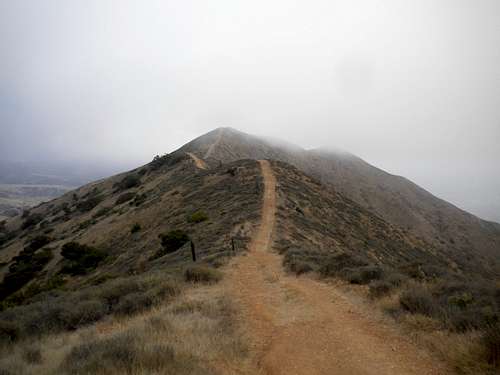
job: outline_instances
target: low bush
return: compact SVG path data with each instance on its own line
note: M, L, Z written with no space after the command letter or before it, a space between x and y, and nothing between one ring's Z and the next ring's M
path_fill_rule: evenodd
M38 235L29 241L29 242L25 247L25 249L31 252L33 252L49 244L52 240L53 239L45 235Z
M96 220L94 219L90 219L82 222L78 225L77 230L84 230L90 227L91 226L96 224Z
M132 233L132 234L140 231L141 229L141 225L139 223L135 223L131 228L130 232Z
M315 269L307 262L295 258L291 258L286 264L287 266L290 271L298 275L299 275L311 272Z
M41 271L52 258L52 253L51 249L46 248L35 251L28 247L22 250L19 255L13 258L14 263L9 267L9 271L5 276L3 281L0 285L0 300L3 300L7 297L21 288L35 277L36 274Z
M129 201L135 197L136 195L135 193L131 192L127 192L122 194L117 198L117 199L115 203L117 205L119 205Z
M198 265L194 265L196 266L191 266L185 269L184 277L187 282L204 283L215 283L219 281L222 277L221 272L215 269L206 266Z
M122 180L116 183L115 183L113 187L118 190L126 190L135 187L139 186L141 183L141 179L139 175L134 174L130 174L126 176L122 179Z
M187 233L182 230L174 230L164 234L159 235L161 242L162 248L155 254L154 258L160 257L166 254L175 252L187 243L190 239Z
M22 229L27 229L33 227L43 220L43 216L41 214L33 213L27 215L21 226Z
M341 271L345 269L350 269L358 267L365 266L366 262L350 254L344 253L339 254L331 256L327 258L323 261L322 265L319 269L320 275L324 277L335 277L339 276Z
M372 298L379 298L384 296L388 294L393 290L394 286L394 285L387 281L383 280L375 280L369 284L369 296Z
M202 211L198 211L192 214L193 215L188 216L187 221L190 223L199 223L208 220L208 217L206 213Z
M106 216L112 212L112 207L101 207L93 216L93 218L96 219L101 217Z
M154 305L178 295L181 290L176 280L168 279L161 275L148 277L130 277L111 280L99 285L87 287L78 291L60 291L43 294L26 304L8 308L0 313L0 336L3 341L10 341L21 338L76 329L100 320L110 314L128 315L142 311Z
M399 301L402 309L411 313L418 313L427 316L433 316L436 312L436 305L430 292L425 288L420 286L412 285L407 288L401 295Z
M146 193L136 194L132 202L130 202L130 205L138 207L139 206L146 201L147 197L147 195Z
M354 269L350 268L346 268L340 271L340 276L347 280L353 284L360 284L362 285L367 284L373 280L380 280L383 275L383 271L380 267L376 266L366 266L357 268Z
M136 292L127 295L120 299L120 300L113 309L113 312L123 315L131 315L146 310L150 308L154 301L154 297L152 293Z
M61 370L66 373L77 374L87 374L98 373L103 368L110 369L120 369L125 373L131 373L135 357L134 345L137 338L132 335L122 334L118 334L113 336L102 339L95 339L73 347L63 362Z
M144 373L172 375L198 375L202 374L213 375L213 371L199 368L197 357L181 355L177 355L172 347L164 343L145 344L146 336L144 329L137 328L105 337L89 339L72 348L61 365L59 372L71 374L87 374L100 373L104 367L112 373L133 374Z
M61 252L62 256L69 261L69 264L65 265L61 271L61 272L73 275L80 275L85 274L96 268L107 256L105 253L92 247L74 242L70 242L63 245Z
M86 200L80 201L76 204L76 208L81 212L86 212L90 211L102 202L104 198L102 195L91 195L93 196L89 196Z

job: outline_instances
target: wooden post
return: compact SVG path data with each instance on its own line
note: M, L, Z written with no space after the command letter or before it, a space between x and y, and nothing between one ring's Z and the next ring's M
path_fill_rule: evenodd
M233 253L235 253L235 246L234 239L235 238L231 237L231 244Z
M194 241L190 241L190 243L192 258L193 262L196 262L196 257L195 246L193 242Z

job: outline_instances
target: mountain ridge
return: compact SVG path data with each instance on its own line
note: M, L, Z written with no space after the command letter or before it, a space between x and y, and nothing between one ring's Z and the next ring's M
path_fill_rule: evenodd
M403 176L393 175L371 165L360 158L347 152L308 150L284 142L280 145L265 138L246 134L232 128L225 127L216 129L193 140L180 148L177 152L191 152L202 157L211 148L209 158L205 161L210 165L243 159L272 159L286 162L335 189L393 224L410 231L439 247L452 251L457 248L461 251L471 251L491 259L498 259L500 252L500 224L479 218L434 195Z

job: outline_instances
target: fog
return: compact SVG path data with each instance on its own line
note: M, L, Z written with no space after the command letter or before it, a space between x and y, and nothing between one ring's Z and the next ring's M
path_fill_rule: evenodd
M28 1L0 1L0 160L102 164L132 167L150 160L153 155L168 152L197 136L219 126L230 126L245 132L279 138L306 148L333 147L343 148L392 173L404 175L439 196L483 217L500 221L500 2L496 0L274 1L146 1L62 0Z

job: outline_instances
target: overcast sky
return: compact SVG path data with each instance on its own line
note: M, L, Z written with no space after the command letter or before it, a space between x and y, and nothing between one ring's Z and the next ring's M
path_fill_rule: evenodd
M171 151L191 139L218 126L229 126L254 134L279 137L307 148L325 146L343 148L388 171L408 177L439 196L480 215L500 222L500 0L452 0L236 1L125 1L125 0L0 1L0 159L7 160L88 161L133 166L150 160L154 154Z

